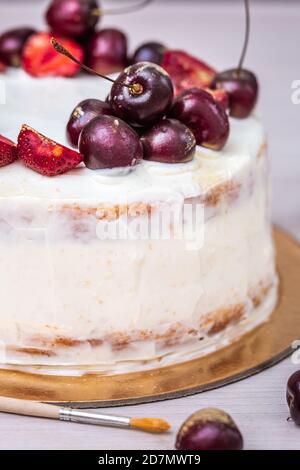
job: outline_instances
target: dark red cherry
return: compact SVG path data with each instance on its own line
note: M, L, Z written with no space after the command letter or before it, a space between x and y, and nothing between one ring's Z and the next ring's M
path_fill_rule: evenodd
M145 61L154 63L160 65L161 64L166 47L162 44L157 42L147 42L138 47L134 53L131 61L132 63L145 62Z
M192 160L196 147L196 141L194 136L190 129L176 119L162 119L149 130L144 133L141 139L144 150L144 158L153 161L168 163L180 163Z
M110 99L111 105L115 114L130 124L144 126L149 126L156 122L166 115L170 109L173 98L173 86L169 75L158 65L147 62L142 62L127 67L119 76L116 81L112 86L110 94Z
M94 170L99 169L120 167L133 166L137 165L143 159L143 148L139 138L135 131L123 121L115 117L107 116L104 115L99 117L94 118L90 123L86 125L81 133L79 141L79 149L84 158L84 161L87 167Z
M194 88L185 91L175 99L173 106L169 114L172 117L179 120L191 129L195 136L197 144L216 150L222 149L226 143L228 138L230 129L228 117L223 107L215 100L211 94L201 89Z
M249 116L253 110L257 101L259 88L255 74L248 70L242 69L240 71L237 69L233 69L217 74L212 82L211 87L215 89L225 89L229 97L229 107L231 116L237 118L245 118Z
M98 116L103 115L111 115L112 111L109 104L100 100L94 99L88 99L79 103L72 112L67 125L67 138L71 146L77 149L79 137L82 130L91 120Z
M86 48L86 64L97 72L104 74L109 74L121 71L127 64L127 37L121 30L110 28L112 29L104 29L98 32L94 33L88 42Z
M298 425L300 425L300 370L292 374L289 379L287 385L287 389L286 393L287 401L290 411L290 415L294 422Z
M0 61L9 66L19 67L21 63L21 60L23 48L26 41L31 35L35 33L33 29L25 27L23 28L14 29L6 32L0 36Z
M205 408L191 415L182 425L177 435L176 444L176 449L181 450L243 450L243 439L241 433L232 419L228 414L221 410L213 408Z
M111 90L107 99L113 109L113 114L134 126L147 127L156 122L166 115L170 109L172 104L174 94L172 82L168 74L158 65L148 62L143 62L129 66L120 74L116 80L112 78L100 73L81 63L70 51L54 38L52 38L51 43L54 49L59 53L67 57L89 73L95 74L113 83Z
M228 93L230 114L233 117L242 119L248 117L254 108L257 101L259 88L257 79L254 73L243 68L243 65L248 46L250 34L250 4L249 0L244 0L245 14L245 32L243 46L238 66L235 68L219 73L212 79L211 88L218 89L224 89Z
M96 0L53 0L50 5L46 13L46 20L54 34L57 34L74 38L78 38L94 29L99 19L99 2Z

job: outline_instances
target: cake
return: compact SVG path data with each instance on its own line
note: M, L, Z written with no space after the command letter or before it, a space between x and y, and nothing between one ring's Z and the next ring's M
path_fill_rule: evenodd
M0 259L1 297L0 338L2 346L1 367L48 373L80 374L86 371L104 371L114 373L123 370L138 370L172 364L208 354L234 342L247 332L269 319L277 300L277 283L270 216L269 175L266 153L266 138L260 118L254 113L244 119L230 118L230 133L226 145L219 151L197 146L194 158L189 162L172 164L143 160L133 168L125 170L107 169L92 170L82 165L61 175L53 177L38 174L18 160L0 169L0 224L1 242ZM15 141L24 123L66 146L65 129L70 113L76 103L86 98L96 97L104 100L109 92L110 84L95 77L35 79L18 70L9 70L4 77L7 100L5 109L0 118L0 133ZM151 237L147 231L139 234L137 229L155 221L158 214L175 209L178 218L167 222L168 236ZM116 226L123 236L116 236ZM196 225L192 214L197 215Z
M221 72L185 51L171 49L158 42L143 43L130 57L126 34L115 28L95 29L103 10L96 0L56 0L49 3L45 16L51 33L26 27L10 30L0 35L0 70L6 96L4 111L0 117L0 278L1 305L0 326L0 368L53 375L111 374L157 368L205 356L232 344L270 318L277 300L277 280L270 214L269 179L266 136L260 119L255 110L259 87L255 74L243 67L249 36L250 16L247 2L245 38L238 67ZM128 13L150 4L150 0L121 10ZM79 74L81 68L93 75Z

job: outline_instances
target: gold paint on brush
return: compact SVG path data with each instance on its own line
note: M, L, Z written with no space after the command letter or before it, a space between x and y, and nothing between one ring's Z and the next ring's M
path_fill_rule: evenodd
M130 426L133 428L139 429L147 432L156 433L162 433L167 431L171 428L170 424L166 421L162 419L156 418L131 418L130 421Z

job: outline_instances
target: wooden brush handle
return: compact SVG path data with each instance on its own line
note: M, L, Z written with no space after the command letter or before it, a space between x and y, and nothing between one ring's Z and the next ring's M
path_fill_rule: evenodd
M5 397L0 397L0 412L45 418L58 419L66 421L104 426L114 426L122 428L134 428L149 432L154 432L159 433L167 431L171 426L165 421L161 419L151 418L133 418L111 415L105 415L98 413L91 412L83 410L79 410L68 408L61 408L57 406L47 404L33 401L9 398Z
M0 412L10 413L30 416L50 418L53 419L59 419L59 412L60 408L57 406L50 405L38 402L26 400L16 399L4 397L0 397Z

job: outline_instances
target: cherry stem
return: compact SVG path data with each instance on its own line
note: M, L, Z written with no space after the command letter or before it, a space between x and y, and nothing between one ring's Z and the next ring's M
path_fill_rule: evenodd
M153 0L144 0L138 4L132 5L128 5L127 7L123 7L112 9L107 9L98 8L93 11L93 15L97 16L106 15L124 14L129 13L135 12L146 7L149 4L153 2Z
M99 73L87 66L82 63L75 57L63 46L54 38L51 38L51 43L55 50L59 53L65 56L74 62L78 64L81 68L89 73L99 76L99 77L111 82L112 83L116 83L116 80L106 76ZM133 94L140 94L143 92L143 88L141 84L135 83L131 84L127 84L123 83L123 86L127 87Z
M244 0L245 12L246 23L245 32L244 42L242 51L237 70L238 74L239 74L243 66L244 61L246 54L248 46L250 33L250 13L249 0Z

